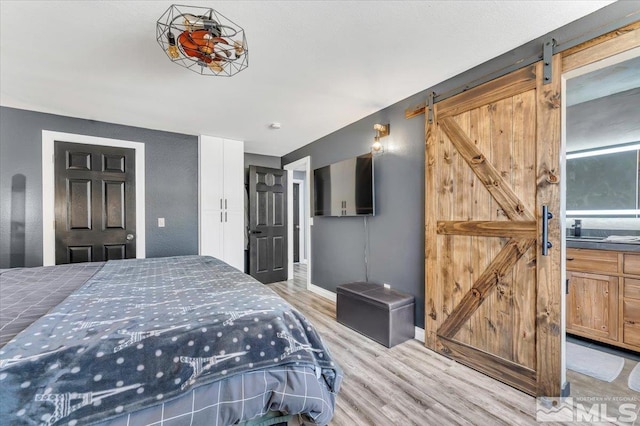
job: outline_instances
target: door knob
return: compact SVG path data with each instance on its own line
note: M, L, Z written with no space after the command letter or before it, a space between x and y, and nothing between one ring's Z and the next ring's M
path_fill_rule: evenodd
M133 234L127 234L126 239L128 240L126 241L131 241L135 238Z

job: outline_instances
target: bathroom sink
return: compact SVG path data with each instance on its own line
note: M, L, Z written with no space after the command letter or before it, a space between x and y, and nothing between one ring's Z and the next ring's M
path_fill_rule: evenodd
M605 238L601 237L585 236L576 237L572 236L567 236L566 239L570 241L575 241L596 242L600 242L604 241Z

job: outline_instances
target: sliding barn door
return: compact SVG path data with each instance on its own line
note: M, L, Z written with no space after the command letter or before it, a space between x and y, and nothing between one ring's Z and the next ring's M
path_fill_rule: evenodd
M551 84L543 84L543 63L537 63L435 104L432 124L427 118L426 163L426 289L426 346L532 395L558 396L560 391L561 306L559 192L560 81L557 63ZM546 256L542 255L542 207L546 205L555 216L549 222L549 239L553 245Z

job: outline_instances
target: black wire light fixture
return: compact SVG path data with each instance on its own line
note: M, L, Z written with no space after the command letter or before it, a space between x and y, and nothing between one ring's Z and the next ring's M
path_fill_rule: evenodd
M171 61L199 74L204 75L231 76L248 67L248 52L245 34L242 28L227 18L211 8L191 6L173 5L157 20L157 40Z

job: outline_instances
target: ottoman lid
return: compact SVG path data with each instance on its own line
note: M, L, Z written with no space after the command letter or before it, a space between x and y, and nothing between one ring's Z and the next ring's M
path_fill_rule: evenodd
M386 288L380 284L361 282L355 282L341 285L337 287L337 293L356 295L372 303L381 307L385 307L392 310L414 303L414 297L410 295L391 289Z

